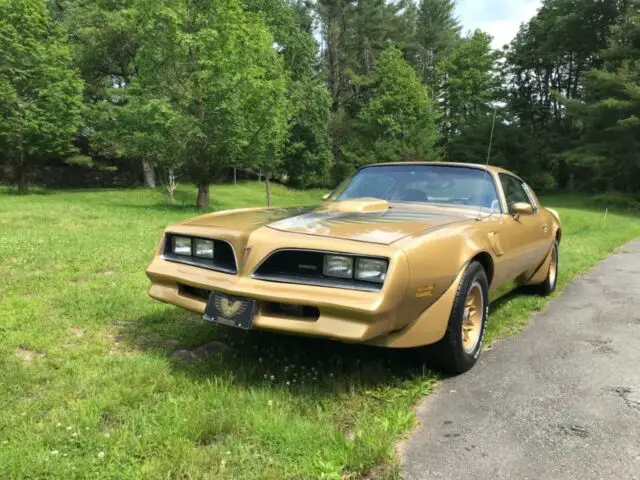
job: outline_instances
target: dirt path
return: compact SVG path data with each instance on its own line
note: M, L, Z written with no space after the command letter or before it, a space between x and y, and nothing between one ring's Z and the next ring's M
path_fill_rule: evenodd
M429 396L417 411L422 426L402 448L404 464L403 479L425 479L640 479L640 240L627 245L568 287L564 294L553 300L546 311L535 316L522 333L497 344L470 373L442 382L435 393Z

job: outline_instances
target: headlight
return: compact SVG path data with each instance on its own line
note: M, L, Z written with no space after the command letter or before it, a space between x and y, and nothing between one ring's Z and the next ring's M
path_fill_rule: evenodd
M356 271L355 278L358 280L379 283L383 283L385 279L388 266L387 261L383 260L366 258L357 258L356 263Z
M324 257L323 274L327 276L346 278L353 278L353 257L334 255L325 255Z
M192 256L192 245L191 238L189 237L176 236L172 236L172 241L173 243L172 248L172 252L177 255L188 256Z
M200 258L213 259L214 257L214 242L210 240L199 239L195 239L195 256Z

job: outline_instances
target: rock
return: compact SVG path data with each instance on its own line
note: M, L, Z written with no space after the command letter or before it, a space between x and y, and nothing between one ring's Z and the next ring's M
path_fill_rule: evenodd
M69 331L71 335L77 337L81 337L84 335L84 331L86 331L82 328L71 328Z
M46 355L43 353L37 352L27 349L23 347L18 347L15 352L16 356L22 359L26 363L31 363L34 359L43 357Z
M222 342L214 341L200 346L193 350L180 349L175 351L172 357L181 360L194 362L224 354L234 349Z

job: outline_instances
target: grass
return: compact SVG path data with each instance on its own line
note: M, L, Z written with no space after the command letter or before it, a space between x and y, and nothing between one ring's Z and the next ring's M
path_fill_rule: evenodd
M413 404L431 389L438 379L406 352L381 350L320 340L211 327L195 315L150 300L146 295L148 284L144 271L164 226L197 213L190 205L194 197L193 189L180 188L177 206L166 208L162 193L143 190L38 191L26 197L0 190L0 460L0 478L152 478L297 479L393 478L396 474L395 442L413 426ZM545 202L559 209L565 223L561 257L560 287L626 241L640 235L640 218L609 213L605 226L602 212L589 209L586 197L554 197ZM489 334L491 340L519 330L531 312L543 308L547 300L519 293L493 306ZM212 188L213 208L219 209L263 204L262 186L243 184ZM217 339L235 348L231 352L194 364L173 359L172 353L179 348L190 349ZM297 192L274 186L275 205L316 203L324 191Z

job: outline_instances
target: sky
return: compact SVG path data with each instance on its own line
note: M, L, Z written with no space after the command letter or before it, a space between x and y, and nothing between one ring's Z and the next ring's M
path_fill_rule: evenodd
M456 12L464 31L480 29L490 34L493 38L493 48L500 48L511 41L517 34L520 24L526 22L532 18L541 4L541 0L457 0Z

